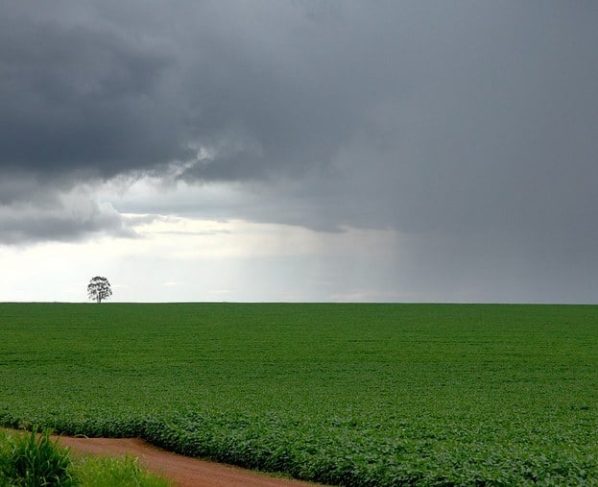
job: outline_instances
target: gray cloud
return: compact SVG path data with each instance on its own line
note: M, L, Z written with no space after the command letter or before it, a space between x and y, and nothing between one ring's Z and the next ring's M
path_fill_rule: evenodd
M28 2L3 2L0 21L0 92L3 109L0 113L0 164L3 169L16 169L55 178L65 175L84 177L97 176L110 176L132 169L148 167L183 155L176 124L171 123L173 115L168 94L161 94L162 78L171 62L159 45L139 39L86 12L84 7L58 1L56 12Z
M29 201L13 201L12 203L0 205L0 244L20 244L51 240L58 241L73 241L94 236L102 236L106 235L131 238L136 236L131 224L109 204L100 204L91 197L80 192L66 194L49 192L44 194L38 194Z
M0 177L8 181L16 171L30 179L0 191L0 204L26 200L35 187L52 187L68 192L75 184L127 174L166 174L178 166L177 177L191 183L226 182L245 186L246 203L174 201L171 211L295 224L334 231L345 226L395 228L419 241L410 252L423 276L456 276L469 283L480 283L486 267L502 270L505 282L527 282L526 287L565 275L572 289L596 289L587 273L598 271L597 228L593 221L598 202L594 186L598 176L598 62L596 57L598 6L590 2L448 2L392 1L136 2L56 2L50 11L30 2L2 1L0 6ZM158 214L167 197L151 202ZM132 201L120 210L136 209ZM39 239L56 235L40 232Z

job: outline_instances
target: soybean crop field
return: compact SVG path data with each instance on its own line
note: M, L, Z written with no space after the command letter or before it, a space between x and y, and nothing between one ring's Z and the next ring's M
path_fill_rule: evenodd
M0 423L14 427L51 427L58 432L96 436L139 436L170 450L335 485L361 486L544 485L598 485L598 306L478 305L282 304L0 304Z

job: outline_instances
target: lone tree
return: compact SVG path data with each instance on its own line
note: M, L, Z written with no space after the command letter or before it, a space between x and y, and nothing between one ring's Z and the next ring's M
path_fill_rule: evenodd
M102 300L106 299L112 295L111 285L106 277L98 276L94 276L91 280L87 288L89 298L96 301L99 304Z

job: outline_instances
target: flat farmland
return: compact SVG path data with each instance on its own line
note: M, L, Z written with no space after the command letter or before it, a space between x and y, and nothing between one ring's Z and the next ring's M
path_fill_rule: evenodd
M120 437L136 435L173 451L335 485L365 486L434 485L598 485L598 306L375 304L0 304L0 423L12 427L48 426L61 433Z

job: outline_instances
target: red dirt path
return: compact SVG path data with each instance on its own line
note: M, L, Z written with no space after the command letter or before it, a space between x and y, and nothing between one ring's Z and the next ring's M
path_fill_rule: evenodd
M245 469L183 456L160 449L138 439L85 438L58 436L54 436L60 444L71 449L73 453L112 456L127 455L137 457L142 465L150 471L170 480L178 487L313 487L317 484L277 478Z

